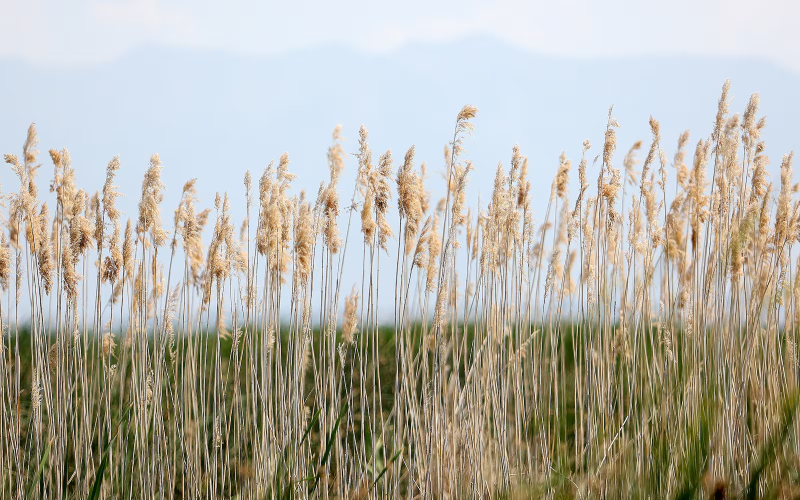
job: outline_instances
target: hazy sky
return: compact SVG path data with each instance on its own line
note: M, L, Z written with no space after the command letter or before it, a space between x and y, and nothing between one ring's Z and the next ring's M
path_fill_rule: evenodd
M252 2L240 0L0 0L0 57L11 57L38 64L88 64L111 60L135 48L147 45L191 47L236 52L269 54L339 42L362 51L385 51L412 42L447 41L466 35L491 35L511 44L543 54L578 57L682 54L701 55L751 56L764 58L800 74L800 30L795 29L800 13L800 1L698 0L642 1L603 0L517 1L432 0L372 1L293 0L278 2Z

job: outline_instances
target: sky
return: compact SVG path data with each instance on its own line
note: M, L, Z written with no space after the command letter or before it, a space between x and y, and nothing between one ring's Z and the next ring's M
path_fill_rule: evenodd
M683 0L661 1L587 0L537 1L501 0L492 1L454 0L354 1L300 0L268 2L181 0L0 0L0 57L20 60L31 64L67 66L95 64L112 61L139 47L154 46L201 49L246 54L280 54L295 50L337 44L365 52L386 52L411 43L447 42L467 36L489 36L537 54L583 58L672 55L752 57L765 60L800 74L800 31L794 26L800 15L800 2L768 0L757 2L741 0Z

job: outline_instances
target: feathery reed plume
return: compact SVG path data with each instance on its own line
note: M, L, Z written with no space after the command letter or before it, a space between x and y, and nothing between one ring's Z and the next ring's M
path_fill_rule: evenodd
M357 155L359 163L357 177L357 183L361 191L364 201L361 212L361 230L364 235L364 240L366 244L372 246L377 225L373 218L374 202L376 195L374 191L374 184L371 180L374 176L373 171L372 154L368 141L369 137L367 129L362 125L359 131L359 152Z
M79 189L75 196L72 205L72 215L69 226L72 255L71 256L76 263L80 256L86 252L92 245L92 241L94 237L94 226L85 215L88 211L87 201L87 197L83 189Z
M692 208L691 225L692 231L691 240L693 249L697 249L699 242L699 235L700 225L705 222L709 214L708 208L711 197L705 194L706 184L706 169L710 150L711 142L700 140L697 145L695 151L691 176L691 182L689 190L692 203Z
M388 253L388 249L387 245L388 239L394 237L391 227L386 219L386 215L391 197L390 180L392 173L392 161L391 150L387 150L380 158L377 168L371 172L370 178L371 190L374 195L374 204L377 223L378 241L380 247Z
M39 152L36 148L39 143L35 123L31 123L27 131L26 139L23 148L25 168L31 168L37 159Z
M626 181L628 184L635 185L638 183L638 178L640 174L635 168L638 163L636 156L636 153L642 148L642 141L636 141L631 147L624 157L623 164L626 176Z
M132 225L130 219L128 219L125 230L122 251L122 262L124 271L130 280L132 278L135 271L134 254L134 245Z
M337 219L340 213L339 202L338 183L339 177L344 168L344 153L341 143L341 125L336 125L332 135L333 143L328 150L327 156L330 173L330 183L325 187L321 187L318 203L322 206L323 216L323 227L322 231L324 243L331 253L336 254L342 244L342 240L339 234Z
M415 149L412 145L405 154L403 165L398 169L396 182L398 195L398 209L401 220L405 219L405 253L410 254L414 249L417 235L420 229L420 223L424 213L423 201L425 196L424 191L423 179L421 175L413 171L413 165L415 153Z
M109 217L113 227L113 231L110 239L108 243L109 253L104 259L102 269L102 278L103 282L114 284L118 278L120 270L123 264L122 252L120 247L121 241L121 234L120 213L116 206L116 198L121 194L118 190L118 186L114 185L113 182L116 172L120 166L119 156L115 156L108 165L106 170L107 174L105 183L102 191L103 195L102 201L103 207L103 213ZM97 226L101 231L104 224L102 215L98 215L98 222ZM102 241L98 244L102 247Z
M730 80L727 78L723 85L721 95L718 102L718 107L713 129L711 140L714 145L714 153L717 153L720 143L726 117L729 112L729 102Z
M554 182L554 187L553 191L560 199L566 199L567 195L567 186L569 179L569 172L571 168L571 161L566 156L565 152L562 152L559 158L559 165Z
M311 208L304 199L300 202L295 219L294 228L294 254L297 259L297 269L299 277L299 284L304 287L312 271L312 254L314 239Z
M441 249L441 242L437 236L438 230L438 215L434 214L430 230L425 238L427 258L426 269L427 275L425 288L428 293L436 289L437 263Z
M9 246L8 241L4 232L0 232L0 288L4 291L8 289L9 285L9 281L11 274L11 250Z
M598 181L598 189L603 198L606 203L608 217L607 224L609 228L621 220L621 215L615 208L620 189L622 186L622 178L619 169L614 168L611 161L617 145L616 128L620 127L619 123L612 115L613 106L608 112L608 118L603 150L603 169ZM604 172L610 176L608 179L604 178ZM643 168L642 176L643 180L645 176L645 171Z
M687 130L680 134L676 151L674 156L673 165L677 172L676 176L678 184L682 189L686 190L688 187L688 183L690 179L690 172L685 162L685 148L688 143L690 137L689 130Z
M747 245L753 231L760 206L758 203L753 203L747 207L746 212L742 218L738 228L733 235L730 246L730 278L732 282L738 281L741 276L744 258L743 251Z
M76 256L81 252L77 252L69 236L65 235L62 239L64 247L62 251L62 269L63 285L66 296L69 302L74 304L78 296L78 287L81 277L76 270Z
M471 121L477 116L478 109L471 105L465 105L461 110L457 116L455 137L456 138L451 145L452 147L452 157L458 157L464 152L463 145L463 139L465 135L470 135L474 130L474 125Z
M525 208L530 202L530 189L531 185L528 179L528 158L524 157L523 156L519 179L519 187L517 199L517 208Z
M342 326L342 339L344 343L351 346L354 342L354 336L357 332L358 320L357 314L359 301L359 294L354 284L351 294L345 299L344 320Z
M38 248L38 254L37 258L39 267L39 271L42 281L44 287L45 293L49 295L52 290L54 265L51 245L48 244L47 240L49 212L46 203L42 203L39 219L39 229L37 239L39 241Z
M119 221L120 212L116 208L116 198L121 194L118 190L118 186L114 185L113 183L116 172L120 167L120 162L118 154L108 163L106 170L107 174L105 183L102 190L103 196L102 201L103 205L103 209L111 221Z
M161 180L161 174L162 166L159 154L152 154L149 167L146 172L142 184L142 194L139 206L139 216L136 229L138 233L142 234L150 231L151 236L153 243L156 247L163 246L166 241L167 236L162 226L159 206L163 199L163 191L166 187Z
M778 198L775 220L774 239L776 245L783 245L785 240L790 237L790 225L792 222L791 204L794 191L791 184L792 174L792 166L793 152L783 156L780 167L781 177L781 186Z

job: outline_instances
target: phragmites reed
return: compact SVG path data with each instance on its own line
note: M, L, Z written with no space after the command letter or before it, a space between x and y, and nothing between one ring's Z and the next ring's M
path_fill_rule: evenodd
M75 303L78 295L78 288L80 277L76 269L76 256L79 256L81 252L76 252L76 248L72 243L69 234L62 238L63 249L62 250L62 268L63 286L68 302Z
M342 340L347 345L353 344L354 340L354 336L357 332L358 320L359 293L354 285L352 292L345 300L344 319L342 325Z
M311 208L306 201L302 199L297 210L294 226L294 254L297 259L297 269L300 285L304 286L312 271L313 250L314 236Z
M425 241L427 261L425 265L427 278L425 287L426 291L430 292L434 290L436 285L437 269L437 264L441 250L441 242L437 236L438 235L439 219L438 215L434 214L430 229L427 233L423 231L423 235L420 239Z
M459 157L463 152L463 140L466 135L470 135L474 130L474 125L471 120L472 120L476 117L478 110L477 108L471 105L465 105L457 115L455 136L456 138L451 145L452 149L452 157Z
M92 245L95 227L86 215L88 212L88 201L87 196L83 189L79 189L74 198L72 204L72 214L69 229L72 255L71 256L76 263L80 256L84 254Z
M372 246L377 225L374 219L374 205L376 194L374 191L375 187L373 180L376 176L373 172L372 154L368 141L368 130L362 125L359 131L359 145L357 182L360 188L364 200L361 212L361 230L364 236L364 240L366 244Z
M608 112L608 118L603 149L603 166L598 181L598 190L604 201L607 208L607 224L609 228L621 220L621 215L616 210L616 204L622 184L622 177L619 170L612 165L611 161L617 145L616 128L620 127L619 123L612 115L613 106ZM642 178L646 177L643 171Z
M398 169L396 182L398 195L398 209L401 220L405 221L404 231L405 247L405 253L410 254L415 248L417 237L420 231L420 224L426 210L426 195L424 187L423 175L413 171L415 149L412 145L405 154L403 165Z
M395 236L386 218L389 206L389 201L391 197L390 180L392 173L392 159L391 150L388 150L380 157L377 169L371 170L369 178L370 187L369 192L374 193L374 203L379 246L387 252L388 252L387 240Z
M687 189L690 176L690 172L685 162L685 148L689 141L690 135L689 131L685 130L679 137L675 155L674 156L673 165L677 172L676 176L678 184L682 190L686 190Z
M714 145L714 153L718 152L723 130L724 124L726 117L729 112L729 102L730 80L727 78L723 85L721 95L718 102L718 107L713 129L711 136L711 140Z
M636 186L638 178L642 174L635 169L635 168L638 163L636 156L637 152L642 148L642 141L636 141L631 147L624 157L623 164L626 176L626 182Z
M163 191L166 187L161 180L161 174L162 166L159 154L153 154L150 160L150 164L145 174L142 186L142 196L139 205L139 216L136 231L141 234L149 231L154 245L157 246L163 246L166 241L167 236L161 224L160 210L159 206L163 199Z
M571 162L566 156L565 152L562 151L559 160L559 164L556 176L554 180L554 186L553 193L563 200L567 197L567 187L569 179L569 172L571 168Z
M9 285L9 280L11 277L11 248L9 247L8 240L4 232L0 234L0 287L4 291L8 289Z
M128 219L125 230L122 251L122 261L123 269L127 275L128 279L132 279L135 267L134 258L134 246L132 225L130 219Z
M783 243L785 239L791 237L790 230L790 226L793 222L792 203L792 199L794 192L791 180L792 178L792 168L793 152L783 156L780 167L780 171L781 185L777 203L775 220L774 237L775 243L779 245Z
M205 179L186 181L175 209L170 234L161 226L164 187L161 160L153 155L143 181L138 216L127 220L123 230L120 188L114 184L122 164L117 156L107 164L102 190L78 188L68 149L48 150L54 169L49 194L37 191L37 134L30 126L20 155L4 155L20 187L0 200L0 498L724 498L792 497L798 488L800 366L798 366L800 203L793 178L793 152L780 161L780 184L771 184L764 121L753 93L741 115L731 112L730 82L724 84L710 135L701 136L692 152L686 130L673 143L652 116L648 154L639 162L643 141L634 141L618 169L613 163L619 125L609 109L602 148L592 163L589 140L568 146L552 159L550 194L534 155L514 144L510 164L489 170L464 158L478 109L465 105L444 148L444 183L426 186L426 163L414 165L421 150L411 146L396 167L390 149L374 161L366 127L360 127L354 190L347 207L341 207L345 154L341 126L333 130L325 177L314 202L294 193L288 153L269 163L256 186L249 171L244 172L244 193L218 193L208 209L198 194ZM487 204L467 193L471 174L494 182ZM576 183L570 194L570 147L582 147ZM364 238L364 244L347 246L350 238ZM645 135L648 123L632 124Z
M42 203L41 210L39 216L39 225L37 237L38 245L37 258L39 266L39 271L45 292L48 296L52 290L53 284L53 273L55 268L53 258L52 248L49 242L48 232L49 212L46 203Z
M344 153L341 143L341 125L337 125L332 133L333 143L328 150L327 156L330 173L330 181L327 186L321 185L318 201L322 208L323 216L323 226L322 230L323 240L326 246L333 254L337 253L342 243L337 220L340 212L338 186L339 177L344 168Z

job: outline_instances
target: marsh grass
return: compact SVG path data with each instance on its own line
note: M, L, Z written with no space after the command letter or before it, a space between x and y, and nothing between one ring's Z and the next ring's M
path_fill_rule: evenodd
M103 187L94 196L76 186L68 150L52 150L51 208L39 196L36 130L31 126L21 156L4 156L22 187L7 196L0 242L0 321L3 333L0 394L1 498L529 498L793 498L800 493L797 332L800 315L800 284L793 251L800 235L800 202L795 200L791 153L781 159L779 184L770 183L756 94L741 115L731 114L726 81L711 134L689 151L689 131L680 135L671 162L664 149L658 120L650 119L652 137L643 163L636 158L644 143L636 142L616 168L617 122L610 109L602 147L593 159L589 142L583 144L574 196L570 196L571 159L560 155L543 220L534 219L527 157L515 145L508 168L499 164L488 205L472 205L465 192L473 166L463 155L478 109L467 105L459 112L444 157L444 197L434 204L426 187L427 165L416 165L413 146L397 166L391 151L373 156L366 127L359 130L355 186L340 186L345 160L341 127L335 128L327 157L330 175L314 199L293 193L288 153L269 165L258 179L244 172L246 221L233 221L230 196L218 193L211 209L200 211L193 179L186 183L174 214L162 218L161 158L154 154L144 176L138 216L123 223L116 207L118 158L111 159ZM345 276L345 260L364 256L361 276ZM23 325L20 311L30 311L30 321Z

